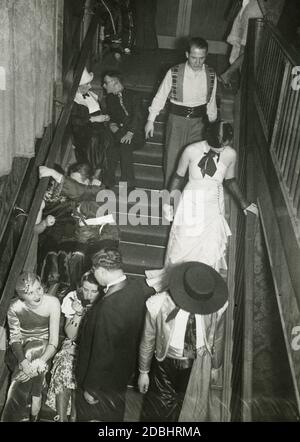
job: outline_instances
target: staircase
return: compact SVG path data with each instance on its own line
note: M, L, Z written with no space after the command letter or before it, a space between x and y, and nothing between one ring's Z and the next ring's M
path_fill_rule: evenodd
M125 272L129 275L137 277L142 277L146 269L159 268L163 266L165 248L167 244L169 231L169 226L163 224L162 219L161 204L159 198L159 192L163 187L163 171L162 167L164 134L165 128L165 114L163 111L154 126L154 136L145 142L144 146L134 152L134 169L136 181L136 193L132 193L126 206L126 200L120 196L118 203L118 210L116 216L118 222L121 216L128 217L128 221L126 225L120 223L121 237L120 249L122 253ZM141 209L140 223L134 226L130 221L130 213L132 209L137 203ZM143 93L143 103L146 110L149 105L150 98L148 93ZM140 202L138 197L141 189L145 191L147 199ZM120 177L120 170L117 168L117 177Z
M140 219L140 224L134 226L130 222L130 211L138 201L133 193L128 204L121 196L118 201L118 209L116 215L117 220L128 215L128 223L125 225L120 225L121 235L121 239L120 248L122 252L125 272L129 275L137 277L142 277L147 269L161 268L163 265L165 250L167 244L170 227L162 224L161 209L160 204L157 202L159 190L163 189L163 171L162 166L164 138L166 119L166 112L163 110L155 122L154 127L154 136L146 141L143 147L134 152L134 168L136 181L137 195L140 189L144 189L148 196L146 204L138 204L143 214ZM232 92L219 88L219 94L217 98L219 114L222 120L233 122L233 110L234 96ZM143 92L143 101L145 109L145 118L146 120L147 108L151 99L148 93ZM118 168L116 176L120 177L120 171Z

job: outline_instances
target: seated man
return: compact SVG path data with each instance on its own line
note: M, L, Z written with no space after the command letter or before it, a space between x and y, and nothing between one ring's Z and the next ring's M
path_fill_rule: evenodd
M107 111L110 117L109 127L114 136L115 144L114 148L115 158L115 167L118 160L120 158L121 172L121 177L120 181L124 181L128 183L128 189L131 190L135 187L135 181L133 165L133 151L143 146L144 142L143 126L141 104L141 100L138 94L135 92L124 88L120 74L116 71L110 71L105 74L103 85L108 95L106 99L107 107Z

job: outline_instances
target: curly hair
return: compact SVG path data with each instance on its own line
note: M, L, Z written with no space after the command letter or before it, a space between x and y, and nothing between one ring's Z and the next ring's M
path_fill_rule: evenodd
M39 276L33 273L29 272L22 272L17 279L15 289L18 295L21 300L29 291L31 286L37 281L41 284L41 280Z
M92 260L93 264L93 267L96 269L100 267L104 268L108 270L118 270L122 268L122 257L120 251L116 248L104 248L93 256Z

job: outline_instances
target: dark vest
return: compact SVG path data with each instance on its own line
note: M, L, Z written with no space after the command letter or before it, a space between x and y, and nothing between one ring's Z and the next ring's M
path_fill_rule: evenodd
M172 79L172 85L170 93L168 98L178 101L183 102L183 82L184 74L186 63L182 63L172 67L171 69ZM206 102L208 103L211 97L214 85L215 73L214 69L205 64L205 69L207 80L207 98Z

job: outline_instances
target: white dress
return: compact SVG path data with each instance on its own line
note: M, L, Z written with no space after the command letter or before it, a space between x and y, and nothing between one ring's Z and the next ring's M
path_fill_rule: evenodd
M228 237L232 234L224 216L225 212L224 206L223 181L227 167L222 161L223 151L220 155L218 162L215 156L216 172L212 177L208 175L203 176L198 164L202 157L210 149L205 140L195 144L199 149L199 155L194 155L189 167L189 180L182 193L177 210L175 206L175 213L165 257L164 269L146 271L147 284L155 288L158 292L167 288L169 270L175 265L183 262L194 261L202 262L212 267L219 272L227 269L226 258L226 250Z

